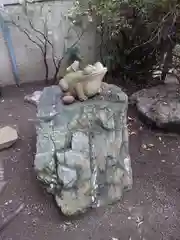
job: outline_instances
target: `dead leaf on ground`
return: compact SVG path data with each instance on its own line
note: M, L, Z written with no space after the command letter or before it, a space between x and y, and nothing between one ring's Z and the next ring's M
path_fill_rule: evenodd
M147 145L145 144L143 144L141 145L142 149L147 149Z
M133 121L134 121L134 118L128 117L128 120Z
M130 132L131 137L132 135L136 135L138 133L134 132Z
M148 147L152 148L153 146L154 148L154 144L148 144Z
M143 144L142 143L141 148L148 151L151 151L154 146L154 144Z

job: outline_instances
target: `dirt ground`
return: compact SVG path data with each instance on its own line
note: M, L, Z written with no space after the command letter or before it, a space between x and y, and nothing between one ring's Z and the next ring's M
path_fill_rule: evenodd
M133 189L124 195L123 199L117 204L105 208L93 209L84 215L72 220L64 218L54 203L52 197L44 192L36 179L33 169L33 161L36 148L35 149L36 140L34 124L36 110L34 106L24 102L24 96L36 90L42 89L42 84L30 84L20 88L12 87L8 87L3 90L3 97L0 101L0 125L13 125L17 127L20 138L13 147L7 150L0 152L0 161L4 161L5 167L5 177L8 182L7 186L0 198L0 223L7 214L17 207L19 203L24 202L25 206L24 210L0 233L0 240L59 240L63 239L84 240L136 240L140 239L149 240L180 240L180 136L170 134L166 135L153 131L145 127L141 122L137 120L134 109L129 109L130 151L131 156L134 181Z

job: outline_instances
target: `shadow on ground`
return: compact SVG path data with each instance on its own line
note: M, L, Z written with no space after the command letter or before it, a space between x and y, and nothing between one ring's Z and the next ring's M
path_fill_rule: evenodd
M26 85L19 89L15 87L8 87L3 90L3 97L0 101L0 125L13 125L18 128L20 139L13 147L5 151L0 152L0 159L4 161L5 165L5 176L8 184L0 199L0 220L16 207L18 203L24 201L26 206L23 212L10 224L6 228L3 232L0 232L0 239L5 240L58 240L62 239L85 240L91 239L96 240L136 240L140 239L149 240L180 240L180 136L169 134L167 135L151 131L142 125L136 118L136 114L134 109L129 109L129 118L128 122L130 134L130 153L131 153L134 182L132 191L126 193L122 201L115 205L93 210L73 221L69 221L61 216L51 197L44 192L36 179L33 169L33 161L35 150L35 132L34 123L36 110L34 106L24 102L24 96L36 90L42 89L42 85L38 84Z

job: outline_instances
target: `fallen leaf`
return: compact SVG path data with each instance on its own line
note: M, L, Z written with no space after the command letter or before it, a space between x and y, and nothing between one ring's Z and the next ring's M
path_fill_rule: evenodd
M150 148L145 149L148 151L149 151L153 150Z
M152 148L153 146L154 148L154 144L148 144L148 147Z
M136 132L130 132L130 135L136 135Z
M135 119L132 119L134 118L128 117L128 120L132 120L131 121Z
M69 222L65 222L66 225L71 225L73 223Z
M143 221L139 222L138 221L137 225L139 228L142 223L143 225Z
M141 146L143 149L147 149L147 145L146 144L142 144Z

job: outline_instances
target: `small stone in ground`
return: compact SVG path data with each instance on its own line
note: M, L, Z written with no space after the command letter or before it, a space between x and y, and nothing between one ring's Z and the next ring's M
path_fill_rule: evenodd
M64 96L62 99L63 103L66 104L72 104L75 100L76 99L72 96Z
M6 127L0 128L0 150L2 150L10 147L17 141L18 137L17 131L14 128L7 126Z

